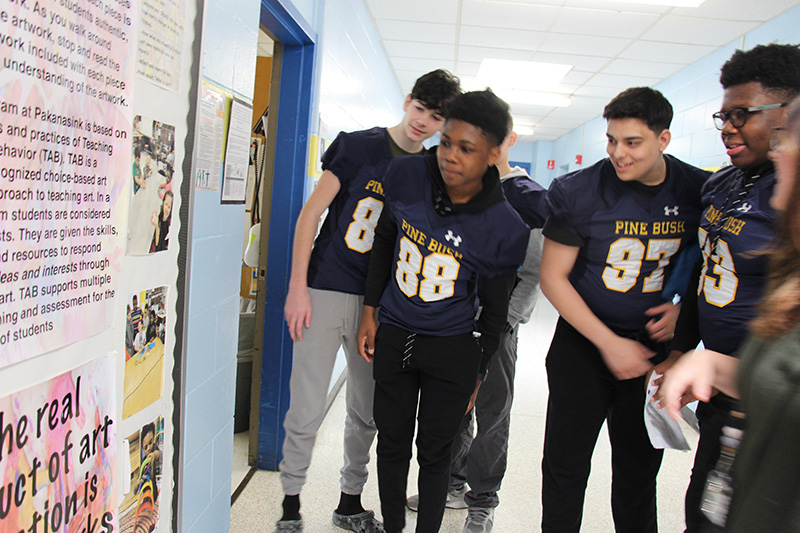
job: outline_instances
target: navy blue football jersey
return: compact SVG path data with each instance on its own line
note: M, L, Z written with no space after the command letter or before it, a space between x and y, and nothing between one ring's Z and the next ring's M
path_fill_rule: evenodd
M623 333L639 331L651 319L643 313L649 308L663 303L662 290L665 280L669 278L671 259L688 246L696 246L696 234L701 213L700 190L709 173L685 163L666 154L667 177L661 186L646 191L637 183L626 183L618 178L610 160L606 159L586 168L555 179L548 192L547 200L551 214L544 229L544 236L561 243L581 247L569 278L574 287L595 315L612 330Z
M530 231L513 208L502 197L499 182L494 182L496 201L479 210L473 209L441 215L434 208L434 191L425 156L397 157L391 164L384 179L386 207L397 227L391 276L380 301L380 321L417 333L438 336L456 335L473 331L477 306L477 280L479 276L490 278L518 270L524 258Z
M699 229L699 240L703 255L703 265L698 286L698 311L700 335L706 348L732 355L741 345L748 332L748 323L755 315L756 306L762 297L767 275L767 257L763 254L753 253L766 249L774 232L775 213L769 203L775 183L773 171L766 173L756 181L728 219L723 222L725 212L732 201L743 188L743 172L735 167L728 167L714 174L703 189L702 199L704 208ZM714 256L710 255L715 234L719 237L714 248Z
M512 171L512 175L502 180L502 188L508 202L516 210L523 220L531 229L542 228L547 219L547 208L546 197L547 191L538 183L529 177L523 170L519 168L519 174Z
M339 134L322 158L322 168L335 174L340 183L340 189L328 209L328 213L314 244L308 269L307 285L313 288L355 294L364 294L364 286L374 235L374 230L383 207L383 187L381 181L392 158L387 129L377 127L368 130Z

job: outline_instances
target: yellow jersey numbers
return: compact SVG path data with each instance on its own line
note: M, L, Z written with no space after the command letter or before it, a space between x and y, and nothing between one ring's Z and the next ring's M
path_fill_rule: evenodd
M383 202L372 197L367 197L359 201L352 216L353 220L348 227L345 237L345 241L349 249L362 253L369 252L372 248L374 237L374 231L383 208Z
M619 238L610 245L605 268L602 273L602 280L607 288L619 292L626 292L635 286L641 271L643 261L658 261L658 266L643 281L642 292L655 292L662 289L664 269L668 266L671 258L680 248L680 239L651 239L643 240L635 238Z
M423 256L418 246L405 236L400 239L399 255L395 277L397 283L402 292L409 298L417 295L425 302L439 301L453 296L460 265L455 256L438 253L431 253L427 257Z

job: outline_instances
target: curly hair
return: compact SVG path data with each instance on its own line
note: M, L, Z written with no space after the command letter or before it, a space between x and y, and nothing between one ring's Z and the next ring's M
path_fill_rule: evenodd
M794 176L782 176L783 179L793 179L785 211L780 213L773 244L769 251L769 271L766 294L759 307L757 316L751 324L752 331L763 338L775 338L787 332L800 322L800 154L797 149L800 145L800 99L796 99L789 108L787 122L787 129L795 149Z
M458 96L449 104L447 120L459 120L471 124L480 129L493 147L499 146L510 132L511 117L509 105L493 93L490 88L480 91L475 91L463 93Z
M759 45L747 51L737 50L723 66L721 70L720 83L724 89L734 86L752 82L759 82L767 91L781 95L786 101L790 101L800 94L800 48L796 45L782 45L773 43L768 45Z
M607 120L631 118L641 119L657 135L670 127L673 116L673 108L669 101L657 90L647 87L635 87L627 89L612 99L605 107L603 113L603 118Z
M459 78L448 71L443 69L436 69L418 78L410 94L411 98L419 101L429 109L433 110L437 110L446 116L448 105L461 91Z

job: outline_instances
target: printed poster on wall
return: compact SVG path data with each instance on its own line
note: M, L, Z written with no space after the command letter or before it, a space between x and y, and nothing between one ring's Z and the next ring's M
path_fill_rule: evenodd
M183 44L184 26L184 2L177 0L142 0L141 5L141 12L138 49L137 53L136 74L162 87L177 93L179 88L182 57L181 52Z
M221 165L225 123L225 95L208 82L203 80L198 108L197 148L195 153L196 165L195 187L198 189L219 190Z
M4 40L0 78L0 253L0 368L95 335L113 324L115 298L124 247L122 232L127 208L131 145L132 49L136 14L127 0L111 2L4 2L0 10L0 34Z
M226 146L222 190L222 203L245 203L249 163L250 135L250 126L252 118L252 106L236 98L232 98Z
M0 532L50 531L111 533L118 530L116 458L117 454L116 395L113 387L117 354L112 352L50 380L0 399L0 469L2 476L0 507Z

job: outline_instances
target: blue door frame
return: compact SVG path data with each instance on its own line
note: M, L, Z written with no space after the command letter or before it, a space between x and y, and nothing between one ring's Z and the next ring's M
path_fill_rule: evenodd
M257 468L277 470L281 457L281 449L284 437L283 420L289 405L289 381L292 363L292 342L283 318L283 310L290 272L294 224L304 202L307 167L308 140L313 90L316 36L304 19L288 0L262 0L260 24L282 44L282 53L272 194L266 276L266 300L265 304L259 410Z

